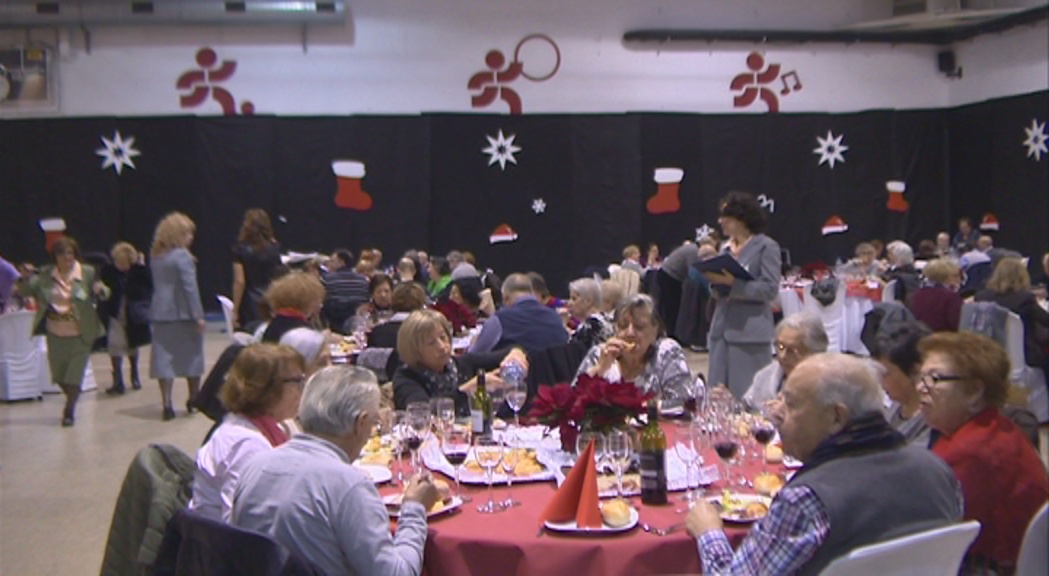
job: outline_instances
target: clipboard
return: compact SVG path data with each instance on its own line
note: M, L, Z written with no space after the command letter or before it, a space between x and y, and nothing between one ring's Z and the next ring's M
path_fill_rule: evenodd
M728 254L721 254L692 264L692 266L701 273L708 272L720 272L724 271L739 279L746 281L754 280L754 277L744 268L739 263L735 258Z

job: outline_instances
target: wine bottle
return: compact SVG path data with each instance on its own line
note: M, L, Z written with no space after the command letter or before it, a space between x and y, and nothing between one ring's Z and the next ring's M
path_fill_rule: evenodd
M475 392L471 398L471 415L472 429L475 434L490 434L492 431L492 403L486 389L485 370L478 370L476 377L476 388Z
M646 426L640 434L641 496L642 503L650 505L667 504L667 483L665 457L666 445L666 438L659 426L657 402L653 401L648 402L648 421Z

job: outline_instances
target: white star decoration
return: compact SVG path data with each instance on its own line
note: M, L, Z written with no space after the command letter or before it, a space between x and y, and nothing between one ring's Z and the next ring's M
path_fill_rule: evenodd
M104 170L113 167L117 174L121 175L124 165L135 170L135 165L132 158L141 154L138 150L134 149L135 136L131 136L125 142L119 131L115 131L112 140L108 139L103 136L100 137L105 147L96 150L96 154L104 159L100 169Z
M695 240L697 242L701 241L705 237L710 236L713 230L709 225L703 223L702 227L696 228Z
M1049 155L1049 147L1046 146L1049 139L1045 131L1046 127L1046 122L1039 123L1036 117L1032 121L1031 128L1023 128L1027 135L1027 139L1022 144L1027 147L1027 158L1034 156L1036 161L1040 161L1043 153Z
M844 134L834 137L831 131L828 131L826 139L816 136L819 146L813 150L813 153L820 155L820 160L818 166L828 162L832 170L835 166L835 162L839 161L845 164L845 159L843 153L848 150L848 146L843 145L842 141Z
M485 136L490 145L481 151L490 156L488 164L490 166L497 162L499 163L501 169L505 171L505 166L507 162L517 164L513 153L521 151L521 148L513 144L516 135L510 134L507 139L499 129L497 137Z
M533 212L537 215L544 213L547 205L545 201L541 198L535 198L532 203L532 208Z

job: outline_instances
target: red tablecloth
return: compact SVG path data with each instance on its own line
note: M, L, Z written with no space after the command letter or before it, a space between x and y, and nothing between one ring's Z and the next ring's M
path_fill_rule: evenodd
M604 536L568 535L547 531L537 538L539 515L554 493L556 485L552 482L514 485L513 496L523 505L494 514L480 514L476 507L487 499L487 488L463 486L463 491L473 497L473 502L466 503L457 512L431 519L425 551L424 573L431 576L468 574L487 575L565 574L573 576L701 573L701 564L696 543L683 529L670 535L661 537L641 531L640 526L628 532ZM637 496L631 499L639 511L640 523L646 522L655 527L666 527L684 521L684 514L675 514L681 492L669 493L670 503L664 506L643 506ZM749 526L728 524L725 530L734 547L745 537ZM760 464L747 462L747 475L752 478L760 469ZM496 486L496 500L506 499L506 485ZM708 495L720 494L720 483L706 490ZM717 456L712 452L705 457L707 463L718 462ZM380 492L387 493L397 489L384 487ZM770 470L781 471L780 467L770 466Z

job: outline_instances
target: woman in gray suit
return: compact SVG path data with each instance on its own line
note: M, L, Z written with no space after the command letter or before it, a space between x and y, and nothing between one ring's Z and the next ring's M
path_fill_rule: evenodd
M774 323L770 304L777 295L781 274L781 253L778 243L762 233L767 223L765 212L753 196L744 192L730 192L722 202L719 224L728 240L722 251L734 257L754 279L748 281L736 278L726 272L709 272L704 274L711 284L715 308L708 336L710 383L727 385L737 399L742 397L750 386L756 373L771 361L771 343L774 337Z
M151 269L154 286L150 310L150 317L153 334L150 372L152 378L159 380L162 396L164 421L175 417L172 401L173 380L177 377L186 377L189 388L187 411L192 411L189 404L199 389L200 378L204 371L203 338L205 323L197 282L195 258L188 249L194 239L195 225L185 214L174 212L164 217L157 226L151 250Z

